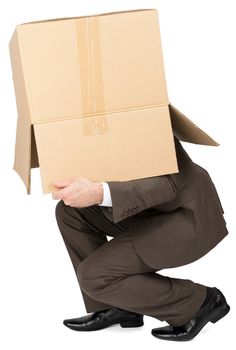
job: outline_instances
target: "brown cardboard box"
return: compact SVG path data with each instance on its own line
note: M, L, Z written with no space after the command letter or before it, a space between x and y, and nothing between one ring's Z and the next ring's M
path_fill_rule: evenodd
M168 99L163 60L157 9L138 9L83 17L63 18L26 23L17 25L9 44L18 115L14 168L26 185L28 195L30 191L30 180L31 168L40 166L43 192L48 194L55 189L50 181L76 175L86 177L94 181L109 181L114 180L123 181L178 172L173 137L173 131L180 140L207 145L218 145L214 140L200 129L170 104Z

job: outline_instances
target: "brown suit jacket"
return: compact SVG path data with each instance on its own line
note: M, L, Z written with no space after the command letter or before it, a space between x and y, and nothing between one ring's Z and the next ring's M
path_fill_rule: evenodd
M219 243L228 233L223 210L223 209L215 187L207 171L197 164L193 162L182 146L179 140L175 137L176 154L179 168L179 173L127 181L108 181L110 189L113 208L100 207L109 220L115 223L125 220L129 225L129 230L132 240L137 252L146 263L158 270L165 268L175 267L193 262L203 256Z

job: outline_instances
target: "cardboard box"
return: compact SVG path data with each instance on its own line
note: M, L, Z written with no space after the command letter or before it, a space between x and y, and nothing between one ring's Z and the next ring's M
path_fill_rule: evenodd
M30 194L30 184L31 168L40 167L43 191L48 194L54 190L51 181L76 175L89 178L94 181L124 181L178 172L173 136L173 131L180 140L207 145L218 145L214 140L200 129L169 103L165 76L157 9L140 9L136 10L107 13L90 16L44 20L17 25L10 41L9 45L18 115L16 138L14 169L20 176Z

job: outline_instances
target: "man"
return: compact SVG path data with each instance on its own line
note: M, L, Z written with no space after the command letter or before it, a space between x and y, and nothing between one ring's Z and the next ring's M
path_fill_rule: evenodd
M222 292L214 287L210 287L188 280L167 277L157 273L161 269L175 267L188 264L200 258L212 249L228 234L221 204L215 187L207 171L192 161L178 139L174 136L179 173L128 181L112 181L105 183L95 183L85 178L73 178L63 181L55 181L54 185L58 187L58 191L53 194L53 199L61 199L56 207L57 222L77 276L88 315L78 318L65 320L64 324L71 329L79 331L89 331L101 329L119 322L122 327L138 327L143 325L143 314L168 322L169 326L153 329L151 334L160 339L178 341L189 340L196 336L208 322L215 323L227 314L230 309ZM109 242L107 236L113 237Z

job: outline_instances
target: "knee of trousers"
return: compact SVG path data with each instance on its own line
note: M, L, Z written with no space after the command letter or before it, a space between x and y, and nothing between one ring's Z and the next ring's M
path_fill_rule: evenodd
M59 221L62 217L63 217L65 213L64 208L65 210L65 204L63 200L60 200L56 205L55 210L55 215L58 223Z
M70 224L73 217L74 220L74 212L75 208L65 204L63 200L60 200L56 205L55 210L55 214L58 226L60 227L62 223L66 224ZM80 208L76 208L77 213L76 214L76 223L79 227L80 220L82 223L82 220L80 216ZM67 231L63 232L66 233L66 232Z
M106 288L110 285L111 281L114 281L114 278L110 277L107 276L103 271L102 267L101 265L99 270L97 265L89 256L83 260L78 266L77 271L76 271L80 286L83 291L84 291L90 296L94 298L98 298L103 296L106 292Z

